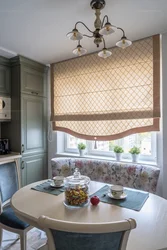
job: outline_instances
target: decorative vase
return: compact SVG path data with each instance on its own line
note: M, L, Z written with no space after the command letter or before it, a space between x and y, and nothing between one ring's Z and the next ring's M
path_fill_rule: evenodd
M117 162L121 161L122 153L115 153L116 159L116 161L119 161Z
M79 153L82 158L85 154L85 149L79 149Z
M131 154L132 158L132 162L138 162L139 154Z

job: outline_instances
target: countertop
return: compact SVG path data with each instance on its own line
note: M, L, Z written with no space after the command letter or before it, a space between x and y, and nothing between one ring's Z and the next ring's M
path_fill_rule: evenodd
M0 155L0 162L9 161L7 160L17 159L23 157L17 152L11 152L11 153L3 155Z

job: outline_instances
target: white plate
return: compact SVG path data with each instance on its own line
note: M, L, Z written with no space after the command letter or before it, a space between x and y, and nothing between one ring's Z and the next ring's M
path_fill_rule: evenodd
M114 197L111 193L108 193L108 195L110 198L119 200L124 199L127 197L127 194L123 193L119 198Z
M50 183L50 186L54 188L59 188L64 186L64 183L63 183L60 185L55 185L54 183Z

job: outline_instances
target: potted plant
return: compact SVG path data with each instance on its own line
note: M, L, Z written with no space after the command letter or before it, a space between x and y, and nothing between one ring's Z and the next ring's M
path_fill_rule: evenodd
M124 151L122 147L117 145L114 147L114 151L116 156L116 161L120 161L121 159L122 154Z
M80 143L78 144L78 148L80 155L80 156L84 156L85 152L86 146L84 143Z
M139 148L135 146L133 147L129 150L129 154L130 152L132 157L132 162L138 162L138 160L140 152L140 148Z

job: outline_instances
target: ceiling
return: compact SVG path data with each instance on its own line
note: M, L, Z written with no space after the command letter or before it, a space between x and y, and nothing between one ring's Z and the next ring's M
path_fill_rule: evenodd
M90 0L17 0L0 0L0 55L5 56L9 58L19 54L43 63L47 64L64 60L75 57L72 53L72 50L77 46L76 42L73 42L67 39L66 34L74 28L74 24L79 20L85 22L92 30L95 17L94 12L90 7ZM132 41L149 36L154 34L167 32L167 0L106 0L106 5L102 12L103 17L106 13L109 17L109 21L115 25L121 27L125 30L126 36ZM88 50L88 54L98 50L92 40L85 37L81 42L82 46ZM107 47L113 47L122 34L118 30L116 35L116 33L106 37L106 43ZM86 29L81 26L78 26L81 32L86 33Z

